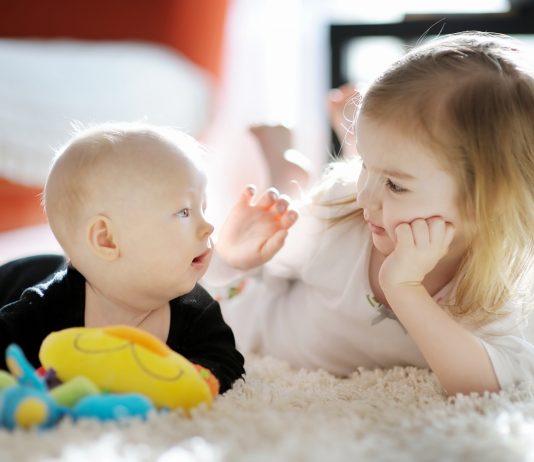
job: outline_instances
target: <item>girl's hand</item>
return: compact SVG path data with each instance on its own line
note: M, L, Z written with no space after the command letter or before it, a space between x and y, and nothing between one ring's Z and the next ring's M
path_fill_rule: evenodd
M252 202L256 191L253 186L248 186L230 212L223 225L219 234L216 248L220 258L227 264L237 269L246 270L262 265L273 257L283 245L289 229L296 221L298 217L297 211L289 210L289 198L285 196L280 196L275 189L269 189L260 195L256 202Z
M452 224L444 221L441 217L432 217L427 219L419 218L409 223L401 223L395 228L396 240L395 248L391 254L387 256L382 265L379 274L379 281L382 289L401 286L420 285L424 278L447 252L454 235L454 228Z

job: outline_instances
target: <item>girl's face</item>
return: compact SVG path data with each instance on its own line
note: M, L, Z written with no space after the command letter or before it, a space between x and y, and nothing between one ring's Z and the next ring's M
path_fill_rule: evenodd
M395 227L401 223L409 223L418 218L440 217L455 226L455 236L448 252L465 248L465 236L463 223L457 203L457 186L454 178L441 167L427 148L390 123L386 124L360 114L356 126L356 137L357 149L362 161L362 168L357 184L357 199L371 232L375 248L383 255L388 256L395 248Z

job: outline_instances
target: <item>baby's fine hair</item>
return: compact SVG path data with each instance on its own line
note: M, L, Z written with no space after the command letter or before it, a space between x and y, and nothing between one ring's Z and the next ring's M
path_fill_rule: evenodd
M66 144L56 151L44 189L43 203L51 228L64 250L74 234L84 207L93 195L98 192L93 180L105 178L110 190L117 189L116 185L121 176L127 176L136 158L153 156L153 150L138 147L140 142L148 142L166 145L187 157L202 170L203 147L192 137L181 131L170 127L158 126L142 122L108 122L86 127L76 127L76 132ZM148 162L158 162L149 158Z
M476 325L483 325L505 314L500 308L506 302L529 308L533 282L534 242L534 75L520 42L504 35L478 32L467 32L439 37L413 49L383 73L371 86L362 99L358 113L398 128L427 147L438 163L456 179L458 190L458 205L469 232L469 247L456 276L457 291L455 303L448 308L453 315L465 318Z

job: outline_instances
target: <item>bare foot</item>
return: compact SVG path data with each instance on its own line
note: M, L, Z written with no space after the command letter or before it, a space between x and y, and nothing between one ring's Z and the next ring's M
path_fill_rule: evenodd
M259 144L270 171L272 185L282 193L295 197L300 196L301 190L305 189L308 183L310 175L310 161L301 153L293 148L292 133L288 127L281 125L258 125L248 128Z
M339 141L342 148L342 152L344 157L350 156L356 154L354 135L354 124L356 113L360 99L360 95L352 84L345 84L337 88L330 90L327 101L331 125Z

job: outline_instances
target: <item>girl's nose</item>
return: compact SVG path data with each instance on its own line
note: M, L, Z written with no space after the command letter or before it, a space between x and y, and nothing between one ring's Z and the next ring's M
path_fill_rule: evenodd
M357 203L361 208L371 210L380 210L380 197L379 185L375 182L366 181L362 186L358 185Z

